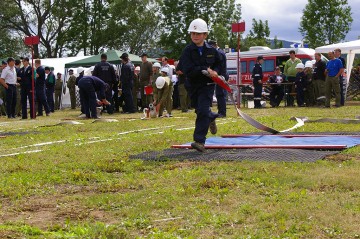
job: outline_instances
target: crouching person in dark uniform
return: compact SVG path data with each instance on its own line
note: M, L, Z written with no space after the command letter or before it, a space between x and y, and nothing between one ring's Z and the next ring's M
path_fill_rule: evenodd
M257 62L254 66L252 73L252 76L254 88L254 108L262 108L261 104L262 88L262 83L263 75L262 68L262 64L264 61L262 56L258 56L257 58Z
M78 84L80 96L81 105L85 112L87 118L98 118L96 108L98 104L97 101L97 96L100 100L101 102L100 103L104 105L110 105L110 103L106 100L105 93L105 92L109 86L109 85L97 77L93 76L84 76L79 80ZM96 96L96 92L99 94L97 95Z
M182 53L180 60L181 64L181 69L184 74L189 80L191 91L191 97L192 105L196 110L197 115L193 137L195 142L191 143L191 147L201 152L206 151L204 146L209 128L212 134L217 134L217 128L215 120L219 115L216 113L212 112L210 107L212 102L215 86L214 82L208 77L203 74L202 71L207 71L211 77L215 77L219 74L221 66L221 59L218 51L209 45L205 40L208 35L208 30L207 23L201 19L196 19L191 22L188 31L190 34L192 43L186 46Z
M278 107L280 104L284 96L284 90L281 84L282 83L285 81L286 77L286 76L281 73L280 67L276 67L275 70L275 74L271 76L270 77L268 81L271 85L272 91L271 89L270 96L270 105L273 107Z

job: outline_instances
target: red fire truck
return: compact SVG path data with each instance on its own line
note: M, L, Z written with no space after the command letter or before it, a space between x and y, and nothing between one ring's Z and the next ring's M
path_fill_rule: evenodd
M308 48L291 48L271 49L267 47L259 46L251 47L249 51L240 52L240 65L241 77L242 79L241 84L252 84L252 80L251 77L253 68L256 62L256 58L259 56L264 56L264 62L262 66L264 76L263 81L265 83L270 75L274 73L275 66L278 66L283 70L286 61L290 58L289 51L294 50L297 58L301 59L304 64L307 61L315 59L314 56L315 50ZM227 68L229 75L229 83L232 85L236 85L237 73L237 52L226 53L227 61Z

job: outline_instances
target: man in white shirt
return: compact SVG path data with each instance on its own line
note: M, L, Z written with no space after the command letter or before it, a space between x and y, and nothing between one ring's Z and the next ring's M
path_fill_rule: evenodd
M15 62L14 58L11 57L7 59L8 66L2 71L0 79L0 83L6 90L6 102L7 102L6 106L6 110L8 118L15 118L16 95L17 76L15 66Z

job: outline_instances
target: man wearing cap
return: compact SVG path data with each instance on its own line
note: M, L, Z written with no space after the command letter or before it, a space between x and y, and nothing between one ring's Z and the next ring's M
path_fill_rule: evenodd
M55 76L53 72L50 68L51 67L45 67L45 73L47 74L46 81L46 95L48 103L50 110L50 112L54 113L54 94L55 88L54 90L55 84Z
M209 31L206 22L202 19L199 18L192 21L188 29L192 42L186 46L181 55L180 59L181 65L180 69L189 80L192 104L196 110L196 118L194 134L193 135L194 141L190 146L200 152L204 152L206 137L209 129L212 134L217 134L217 128L215 120L219 115L211 111L211 107L215 86L210 77L214 77L217 77L221 70L221 59L217 50L212 47L205 41ZM203 71L207 71L210 76L203 75Z
M55 90L55 110L59 110L60 109L60 105L62 96L62 93L66 94L66 90L65 86L63 89L63 84L62 75L59 71L57 74L57 78L56 78L54 90Z
M50 116L50 109L47 101L46 94L46 80L45 71L42 65L41 66L41 62L40 58L35 60L36 74L36 82L35 80L36 87L35 85L36 93L36 97L38 105L38 116L43 116L43 107L45 110L46 116Z
M4 68L1 74L0 80L0 84L6 89L6 111L8 118L15 118L16 95L16 91L17 77L15 66L15 60L12 57L8 58L7 63L8 66Z
M215 95L217 99L217 105L218 109L219 117L226 117L226 105L227 91L218 85L215 85ZM220 75L222 75L227 82L229 78L227 71L227 69L226 56L224 51L223 51L218 47L217 42L216 40L209 40L209 44L215 48L216 49L217 49L220 54L221 58L221 70Z
M113 86L116 82L116 78L115 71L114 67L108 62L107 61L107 55L102 53L101 57L101 61L95 65L94 71L93 72L93 76L95 76L99 78L109 85L109 88L107 88L106 93L106 100L110 102L112 102L112 92ZM113 104L111 104L106 106L106 109L107 113L112 114L114 109Z
M74 74L73 69L71 69L68 71L69 75L69 79L68 79L66 84L69 89L70 99L71 105L71 109L75 109L76 107L76 81L77 79L75 75Z
M24 59L23 57L23 66L20 70L19 76L21 77L20 83L21 87L21 97L22 115L22 119L28 119L27 104L29 101L30 109L30 118L35 118L34 111L33 97L32 86L32 74L33 70L29 63L29 58L25 57Z
M262 83L263 75L262 68L262 64L264 61L263 56L258 56L257 59L257 61L252 71L252 77L254 89L254 108L262 108L261 104L262 88Z
M293 83L295 82L297 72L296 67L296 66L298 63L302 63L300 59L296 57L295 51L293 50L291 50L289 51L290 59L287 60L284 67L284 74L286 75L287 79L288 82ZM294 98L292 95L288 95L287 98L287 106L294 106ZM287 91L288 93L292 93L296 91L295 90L294 85L289 85Z
M152 101L153 101L152 96L151 94L146 94L145 91L145 86L152 86L152 83L151 78L153 73L152 68L152 63L147 60L147 55L148 54L144 53L140 56L142 61L142 62L140 66L140 85L141 99L141 103L142 109L147 108Z
M17 75L17 83L18 83L16 87L17 88L16 97L17 98L16 102L15 111L15 115L20 117L21 115L21 87L20 83L21 79L20 74L21 64L21 60L19 59L15 59L15 67Z
M133 97L132 93L134 77L134 67L130 60L129 61L129 57L127 53L123 53L120 57L122 62L120 80L122 88L122 98L124 102L123 106L122 107L123 113L135 113L133 102Z

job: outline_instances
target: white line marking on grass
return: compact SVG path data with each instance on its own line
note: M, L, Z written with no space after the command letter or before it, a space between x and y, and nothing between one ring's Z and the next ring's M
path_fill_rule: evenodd
M49 145L57 143L63 143L67 141L65 140L62 140L58 141L46 142L40 143L29 145L23 146L15 148L13 148L10 150L21 149L32 147L35 147L40 146Z
M3 155L0 155L0 157L17 156L15 155L26 154L35 153L45 151L43 150L30 150L32 151L27 151L23 152L15 153Z

